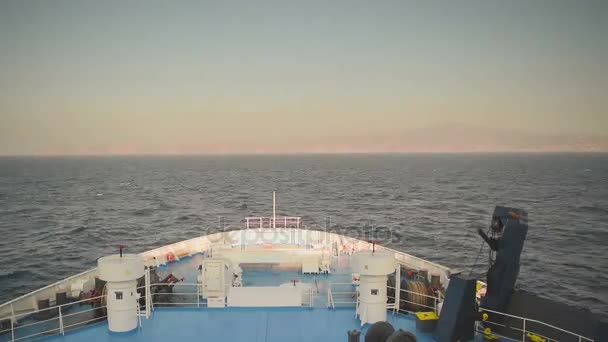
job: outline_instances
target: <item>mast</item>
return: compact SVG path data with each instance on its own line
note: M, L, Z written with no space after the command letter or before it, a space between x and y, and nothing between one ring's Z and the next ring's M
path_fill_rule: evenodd
M273 191L273 223L272 227L275 228L276 228L276 193L277 192Z

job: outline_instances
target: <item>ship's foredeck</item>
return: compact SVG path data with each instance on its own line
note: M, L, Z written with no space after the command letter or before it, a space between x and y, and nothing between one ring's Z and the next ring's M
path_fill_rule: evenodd
M355 316L355 288L352 281L351 256L347 255L331 258L331 272L327 274L303 274L296 270L280 268L270 263L262 267L244 268L243 273L243 287L277 286L294 281L311 284L313 291L312 305L304 305L300 307L241 307L207 308L205 300L198 298L196 283L199 266L206 257L202 254L197 254L154 268L161 279L172 273L183 281L175 284L172 294L164 294L154 297L154 310L149 319L141 318L142 327L126 333L113 333L108 330L107 321L90 324L65 332L65 335L55 335L45 338L54 341L165 341L169 339L219 341L334 341L347 340L347 331L356 329L362 332L362 339L370 325L361 326L360 322ZM415 317L407 314L389 311L387 319L395 328L416 333L419 341L432 341L431 334L417 332L415 326ZM37 331L53 327L56 323L52 321L35 326ZM328 308L328 289L333 291L332 295L335 307ZM31 333L30 329L25 328L18 332L16 338L24 337ZM0 336L0 340L10 341L10 335Z
M306 231L303 239L307 243L297 244L289 243L271 244L254 242L249 244L226 243L229 234L197 238L144 253L144 258L160 279L173 275L179 280L169 293L158 293L152 296L153 310L149 318L145 318L145 304L141 309L141 327L126 333L113 333L108 330L108 323L89 302L82 300L77 304L62 307L63 321L56 316L45 321L36 316L35 309L30 315L18 313L13 324L14 330L7 329L0 333L0 341L43 339L67 341L151 341L182 338L186 340L231 341L332 341L347 340L347 331L356 329L362 331L361 341L370 324L361 326L361 321L355 316L357 298L355 285L352 278L351 253L372 247L368 243L322 232ZM206 300L202 298L197 277L201 274L200 268L203 261L211 257L229 259L242 268L242 287L258 288L287 286L303 283L310 286L311 301L303 298L301 306L287 307L242 307L226 305L220 308L209 308ZM416 331L415 317L389 308L386 319L396 328L415 333L420 341L432 341L432 335ZM314 256L316 261L330 259L330 273L303 274L302 261ZM439 266L408 255L395 253L395 259L403 265L415 268L423 266L429 269ZM55 289L68 288L79 279L74 278L63 284L56 284L43 291L51 293ZM229 233L238 236L242 240L252 233L262 237L265 232L242 231ZM91 272L76 276L87 279L88 285L95 273ZM337 244L342 249L339 253L326 247ZM29 300L25 298L18 302L20 306L28 307ZM167 260L170 253L176 260ZM322 244L322 236L329 236ZM433 311L434 306L425 311Z
M354 308L226 308L222 309L202 308L161 308L156 310L151 318L142 322L142 327L127 333L112 333L108 331L106 323L99 323L68 333L64 336L58 335L48 338L49 341L144 341L148 342L161 341L244 341L274 342L295 341L335 342L347 340L347 331L355 329L365 332L368 326L361 328L354 316ZM388 320L395 328L415 332L415 322L412 316L388 313ZM424 342L432 341L431 334L416 332L418 341Z

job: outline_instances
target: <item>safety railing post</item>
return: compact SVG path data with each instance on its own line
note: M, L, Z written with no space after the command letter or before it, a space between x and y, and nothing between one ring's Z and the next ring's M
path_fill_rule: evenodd
M14 314L13 317L11 319L11 341L13 342L15 341L14 324Z
M526 340L526 320L527 319L523 318L522 331L522 342L525 342Z
M151 289L150 282L151 284L150 273L150 268L148 267L145 271L145 301L146 307L145 311L146 319L149 319L151 312L151 306L152 298Z
M395 308L392 312L399 312L401 299L400 300L401 286L401 265L397 264L395 275Z
M138 302L137 305L138 303L137 308L137 315L138 323L138 327L142 327L141 314L141 312L140 307Z
M309 291L309 306L312 307L313 299L313 293L312 286Z
M14 341L14 323L16 320L14 308L13 304L11 302L10 306L11 312L11 329L12 341Z
M61 334L64 335L64 330L63 319L62 315L61 306L58 306L58 311L59 325L59 329Z

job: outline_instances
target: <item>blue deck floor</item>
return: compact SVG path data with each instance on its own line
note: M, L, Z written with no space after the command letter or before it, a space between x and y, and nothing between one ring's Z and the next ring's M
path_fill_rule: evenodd
M357 329L365 333L369 325L360 328L358 321L354 319L354 309L345 309L275 308L227 308L223 309L193 308L158 308L149 320L143 320L143 327L127 333L110 333L107 329L107 323L100 323L69 332L64 336L49 337L46 341L144 341L148 342L163 341L215 341L272 342L299 341L324 342L347 341L347 330ZM415 332L420 342L433 341L430 334L416 333L413 316L388 314L388 320L395 328Z

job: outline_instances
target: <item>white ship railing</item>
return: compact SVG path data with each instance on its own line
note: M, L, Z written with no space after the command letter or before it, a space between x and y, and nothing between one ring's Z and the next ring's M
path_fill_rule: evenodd
M399 304L404 303L409 304L413 306L423 308L423 309L415 311L405 310L407 309L401 309L401 305L394 303L392 307L394 312L397 311L411 313L419 312L424 311L432 311L438 314L438 308L439 298L436 296L428 295L404 289L400 289L400 294L406 293L407 294L411 294L416 296L420 296L428 299L428 300L433 302L432 306L411 301L401 298L401 296L398 297ZM397 287L387 286L387 289L393 289L396 295ZM392 296L386 296L395 302L397 295Z
M277 216L279 217L246 217L246 229L259 228L300 228L302 225L302 217Z
M327 294L327 307L335 308L336 304L341 305L357 305L357 299L358 293L356 290L346 291L342 288L347 287L354 287L354 283L329 283ZM425 309L417 311L432 311L437 313L439 297L427 295L407 290L401 289L401 293L408 293L413 295L426 297L434 302L433 307L404 299L399 299L400 303L406 303L420 307ZM414 313L416 312L402 309L394 303L389 303L387 306L388 309L393 309L393 312L399 311L401 312ZM388 296L386 297L394 301L396 296ZM342 287L341 291L335 291L335 287ZM396 290L396 287L387 286L387 289L391 289ZM337 302L335 297L340 297ZM347 299L352 297L352 300Z
M337 303L338 306L345 305L357 305L357 296L358 292L352 289L355 285L351 283L334 283L330 282L328 285L327 296L327 308L335 309ZM338 291L334 290L334 288L338 288L342 288ZM348 288L345 290L344 288ZM337 299L333 297L337 297Z
M173 292L152 293L151 300L152 307L170 306L207 307L207 303L202 299L202 293L200 290L200 283L185 283L181 282L172 284L160 283L151 284L149 288L171 286L180 288L189 287L194 291L187 293L187 289L183 289L178 292L171 291ZM311 289L307 290L308 297L302 301L302 306L309 307L313 307L315 295L314 294L315 290L311 285ZM175 298L180 296L183 298L188 298L183 301L176 301ZM163 297L168 298L172 298L168 301L162 300ZM143 288L143 286L138 288Z
M97 269L94 268L89 270L85 271L31 292L11 300L0 305L0 320L5 319L19 313L25 313L25 314L37 311L37 298L53 298L58 290L65 290L69 291L72 283L80 281L84 282L94 278L97 273Z
M514 319L521 323L521 327L517 327L512 325L508 326L504 324L488 320L482 322L488 329L489 325L497 328L497 326L513 330L513 334L518 334L522 338L516 338L505 336L511 334L498 334L490 327L492 332L489 334L481 328L479 323L477 326L475 331L483 336L491 335L508 340L517 342L521 341L524 342L530 340L532 336L537 336L548 342L555 341L565 342L555 338L538 333L538 331L531 327L532 323L549 329L552 333L546 335L563 334L573 337L571 341L584 342L593 342L594 340L576 333L560 328L538 320L532 319L483 308L480 308L480 311Z
M149 285L151 288L158 287L171 286L180 288L187 287L192 287L194 291L192 292L183 292L185 290L181 290L182 292L173 292L175 291L158 293L152 293L151 300L152 304L158 306L178 306L180 305L185 306L189 306L204 307L208 305L203 301L201 301L202 294L200 290L200 284L196 283L185 283L181 282L179 283L168 284L166 283L157 283ZM160 300L164 295L167 298L175 298L172 296L182 296L187 297L189 301L178 302L164 301Z
M107 315L99 316L95 316L90 319L72 321L71 317L104 309L106 306L93 307L89 309L67 313L69 308L75 305L79 305L82 303L89 303L93 300L101 300L105 295L93 297L80 300L31 312L22 313L11 316L11 325L10 329L0 330L0 335L10 331L10 339L6 341L18 341L29 340L51 335L60 334L64 335L67 330L71 330L85 326L93 323L105 321ZM50 311L57 312L57 316L21 325L14 324L20 319L24 319L32 315L39 315ZM26 328L29 328L30 333L18 334ZM45 330L48 325L53 325ZM40 326L42 329L35 329ZM34 332L30 331L34 328Z

